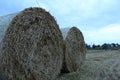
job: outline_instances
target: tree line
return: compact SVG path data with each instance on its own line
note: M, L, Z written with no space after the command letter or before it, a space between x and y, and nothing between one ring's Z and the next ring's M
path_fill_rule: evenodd
M112 44L106 43L105 43L101 45L94 45L96 44L90 45L86 44L87 49L102 50L116 50L120 49L120 44L116 43L110 43Z

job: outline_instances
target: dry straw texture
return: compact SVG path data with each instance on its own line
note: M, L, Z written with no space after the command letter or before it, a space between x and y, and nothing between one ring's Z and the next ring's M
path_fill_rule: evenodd
M68 31L65 41L66 48L65 51L66 49L65 54L65 59L66 65L67 67L70 72L78 71L83 63L85 59L86 49L83 35L81 31L75 27L73 27Z
M5 34L5 36L3 40L2 49L2 66L5 78L7 79L5 80L51 80L55 78L60 72L61 66L62 66L63 54L63 38L58 26L54 18L47 12L43 9L39 8L28 8L21 12L17 15L13 19L9 25L9 26Z

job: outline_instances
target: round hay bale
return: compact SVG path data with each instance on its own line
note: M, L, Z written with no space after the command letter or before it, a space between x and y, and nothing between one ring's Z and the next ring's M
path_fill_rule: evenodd
M36 8L28 8L24 10L14 17L9 26L5 34L5 36L3 40L2 51L2 67L3 73L6 79L7 80L53 80L60 72L61 66L62 68L63 52L63 38L60 30L54 18L47 12L44 9L35 7Z
M65 59L66 65L69 71L69 72L73 72L79 70L85 59L86 49L85 43L83 35L81 31L75 27L72 27L68 32L65 40L66 48L65 55Z

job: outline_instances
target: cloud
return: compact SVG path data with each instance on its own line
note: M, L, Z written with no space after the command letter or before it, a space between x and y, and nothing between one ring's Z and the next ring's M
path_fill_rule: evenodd
M76 26L85 34L85 38L88 43L97 43L110 42L114 41L115 42L120 41L119 37L118 36L120 28L119 29L120 23L120 12L119 8L120 0L54 0L50 1L46 0L10 0L0 0L0 7L1 11L0 15L12 13L23 10L25 8L29 7L33 7L35 6L44 8L52 14L55 18L61 29L62 28Z
M120 37L119 39L120 31L120 24L111 24L109 25L108 25L99 29L96 28L96 29L90 31L86 31L85 35L86 41L87 43L91 44L95 43L96 44L106 43L104 42L109 43L120 43Z
M41 7L42 7L48 10L53 15L54 15L60 25L60 27L69 27L76 26L80 28L80 30L81 30L85 33L85 37L88 43L93 43L100 44L106 42L119 42L120 40L120 38L118 37L120 33L120 21L118 17L120 17L119 5L120 1L118 0L55 0L51 1L45 0L37 0Z
M24 0L23 2L22 0L22 5L24 8L29 7L41 7L47 10L49 10L49 7L44 3L38 1L40 0Z
M94 17L98 16L102 13L108 11L112 9L117 5L115 4L119 5L117 4L118 0L85 0L80 4L80 8L82 12L83 11L82 15L83 14L82 16L86 17L85 16L90 17L93 16L91 17L95 16Z
M113 9L115 7L112 7L118 5L118 0L70 0L72 1L68 0L58 0L48 1L48 2L45 0L44 1L44 2L39 0L39 4L40 3L48 4L51 9L54 9L58 14L63 15L71 14L72 12L74 13L75 11L75 14L82 14L82 16L86 17L87 15L87 17L91 15L96 16L93 14L97 14L107 10Z
M47 10L49 10L52 15L54 15L58 22L59 25L60 23L60 27L70 27L74 25L83 26L87 24L88 25L94 27L101 27L107 25L111 23L111 24L114 23L119 20L118 17L120 17L120 15L119 6L118 8L120 1L118 0L55 0L51 1L43 0L38 0L39 3L45 6L47 6ZM115 16L116 15L118 16Z

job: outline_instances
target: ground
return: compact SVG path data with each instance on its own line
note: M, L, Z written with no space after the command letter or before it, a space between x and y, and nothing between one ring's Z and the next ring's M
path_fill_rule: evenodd
M61 80L120 80L120 50L88 50L86 56L85 64L82 66L80 71L72 73L64 74L58 79Z

